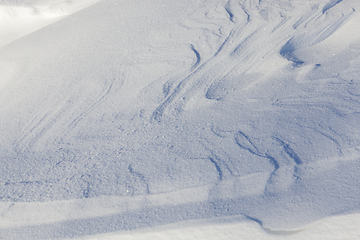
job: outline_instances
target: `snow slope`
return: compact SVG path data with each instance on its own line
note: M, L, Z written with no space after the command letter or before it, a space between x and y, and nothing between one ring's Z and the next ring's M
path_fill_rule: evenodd
M258 226L256 232L264 229L271 233L295 233L322 219L337 215L358 213L360 209L359 189L360 151L359 101L360 91L360 8L358 0L319 0L307 1L285 0L191 0L177 1L103 0L99 2L79 0L74 2L42 1L1 3L0 48L0 150L1 154L0 195L0 237L7 239L48 239L78 237L128 230L148 228L191 221L206 222L210 219L220 222L230 218L242 226Z
M194 239L205 240L216 240L220 239L239 240L253 239L270 240L284 239L285 240L295 240L318 239L336 240L340 239L345 240L359 239L360 234L357 228L359 221L359 214L353 214L355 215L336 216L325 219L315 223L302 230L291 232L271 232L267 230L263 230L259 225L254 222L247 222L241 221L237 218L233 219L225 219L228 221L223 223L217 223L211 220L201 224L195 221L192 221L186 224L180 224L168 226L147 230L134 231L130 233L124 232L118 232L79 238L74 239L101 240L133 240L156 239L167 240L165 239L184 240Z
M86 0L62 1L57 0L53 1L48 0L46 1L26 1L20 2L4 1L0 1L0 26L1 30L0 37L0 47L30 33L39 29L73 13L89 6L99 1L97 0Z

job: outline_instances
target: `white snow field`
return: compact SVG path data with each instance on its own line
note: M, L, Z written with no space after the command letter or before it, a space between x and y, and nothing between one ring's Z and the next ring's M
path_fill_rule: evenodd
M63 1L59 0L0 0L0 239L298 239L360 239L360 49L360 0L349 0L88 0Z

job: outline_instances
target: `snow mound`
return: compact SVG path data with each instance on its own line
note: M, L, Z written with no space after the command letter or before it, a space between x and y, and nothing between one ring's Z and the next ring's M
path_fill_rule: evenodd
M341 1L234 0L130 1L105 0L76 12L90 2L79 2L79 9L69 3L44 4L55 8L41 8L41 14L36 14L33 7L16 6L15 14L7 13L9 23L19 21L19 39L0 47L0 116L0 156L0 160L1 237L22 239L79 237L109 232L146 228L185 221L238 217L242 221L251 221L270 232L294 232L328 216L360 212L359 190L360 148L360 70L359 2L355 0ZM59 20L28 34L22 29L26 18L34 19L40 22Z

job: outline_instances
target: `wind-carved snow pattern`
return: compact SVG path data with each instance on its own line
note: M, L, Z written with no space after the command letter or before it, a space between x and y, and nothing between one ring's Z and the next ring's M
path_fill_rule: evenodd
M248 37L246 31L251 23L250 16L248 12L257 7L250 1L241 2L233 1L228 1L225 5L223 9L216 9L218 14L214 17L222 16L221 22L206 12L205 22L202 23L203 27L202 31L206 32L210 32L219 38L219 43L212 56L205 61L201 62L198 67L190 72L171 80L171 86L165 98L153 114L153 119L159 122L164 113L168 108L175 109L175 111L181 111L188 101L199 92L203 92L211 84L218 79L224 78L232 69L246 60L243 68L251 68L255 57L253 52L243 53L243 57L236 59L236 55L240 52L242 48L247 48L257 31L253 32ZM225 26L216 26L213 22L217 24L225 21ZM215 98L210 93L206 95L210 99ZM166 89L169 89L170 83L166 82ZM225 16L218 13L222 11ZM195 26L199 23L190 25ZM208 45L213 43L206 42ZM197 59L201 58L200 53L198 58ZM230 58L226 57L230 54ZM227 24L226 20L230 21ZM245 69L245 72L249 70Z
M10 44L0 49L0 70L4 77L0 90L1 116L7 116L0 120L0 148L1 154L0 199L7 204L3 212L6 225L14 228L0 231L0 236L5 238L16 232L24 238L46 238L61 238L146 227L197 219L243 215L270 231L295 231L305 225L331 215L359 210L358 190L360 185L358 178L360 151L360 118L359 39L351 34L346 45L336 41L349 24L357 25L358 5L357 1L309 1L262 0L186 1L189 5L176 2L170 7L167 1L162 1L164 9L146 2L125 1L121 5L114 1L105 0L97 4ZM44 208L58 217L35 218ZM69 231L47 233L49 229L64 228ZM23 209L36 212L22 217ZM67 209L67 215L58 209ZM80 233L76 229L86 229ZM101 213L92 210L99 208Z
M302 60L296 58L293 54L294 50L305 47L309 47L323 41L330 36L350 18L355 9L351 9L346 13L338 17L327 19L324 15L329 9L341 1L338 1L327 4L321 12L318 11L317 5L311 6L311 10L302 16L293 26L295 30L301 24L304 29L298 31L282 48L279 49L280 44L291 36L283 26L289 19L281 14L277 16L270 16L269 11L269 3L257 4L252 1L247 1L239 2L230 0L225 4L223 12L227 14L229 22L223 26L219 26L216 32L211 29L206 29L216 20L207 14L203 21L203 32L211 32L218 37L221 43L211 57L205 61L201 62L197 61L198 68L193 68L191 72L177 77L166 83L167 94L162 102L153 114L154 120L160 121L163 114L167 111L178 112L182 110L191 99L206 92L206 98L219 100L235 87L230 83L221 84L225 81L234 82L234 80L226 80L235 74L237 75L244 74L255 71L264 60L264 56L270 55L276 49L280 50L280 55L296 64L303 64ZM201 57L199 52L197 56L198 61ZM197 26L199 20L196 20L196 24L191 25ZM269 48L269 41L273 47ZM309 28L314 29L309 33ZM311 28L314 24L317 28ZM274 37L274 41L270 40ZM204 44L211 44L207 42Z
M333 1L324 7L322 13L317 13L317 6L314 7L310 13L309 17L313 15L310 20L306 21L304 19L294 24L294 30L301 24L305 26L306 32L297 34L292 38L281 48L280 53L283 57L290 61L294 62L295 65L299 65L305 63L300 58L299 60L293 51L303 48L310 47L319 43L323 41L329 37L338 30L341 26L347 22L354 12L356 10L352 9L348 10L348 12L340 16L330 20L330 22L323 20L327 17L324 16L326 11L341 1ZM314 24L318 27L315 28L311 27L315 25Z
M274 49L278 49L280 55L297 66L305 63L292 53L298 49L313 46L325 40L340 28L354 14L354 9L348 9L346 13L330 18L323 16L333 7L342 1L334 1L327 4L320 11L318 5L314 4L291 26L298 31L293 36L283 34L290 30L284 24L291 20L281 13L277 16L271 15L267 12L275 13L269 10L270 4L258 4L252 1L230 1L224 5L225 12L229 22L218 31L228 34L219 36L221 43L213 55L205 61L199 61L201 58L200 53L196 53L198 69L192 68L191 72L165 83L166 94L164 99L153 113L152 118L156 121L161 121L165 113L176 116L181 113L188 103L204 96L209 100L222 100L229 92L234 91L238 88L245 88L250 84L252 79L247 79L250 72L256 71L260 67L264 57L271 54ZM248 142L253 147L246 147L239 143L239 135L246 139L247 137L239 132L236 139L237 144L242 148L259 157L266 158L274 164L275 169L269 181L268 190L275 186L276 190L287 189L297 177L296 173L302 162L298 155L288 144L278 138L274 142L281 146L283 154L279 152L273 153L260 153L254 145ZM224 170L221 165L230 171L229 167L216 157L208 158L214 165L218 172L220 181L224 176ZM215 21L206 14L204 25ZM290 39L281 47L286 38ZM275 143L268 152L273 151ZM271 42L273 35L276 40ZM269 43L274 47L268 47ZM281 183L285 184L281 188Z

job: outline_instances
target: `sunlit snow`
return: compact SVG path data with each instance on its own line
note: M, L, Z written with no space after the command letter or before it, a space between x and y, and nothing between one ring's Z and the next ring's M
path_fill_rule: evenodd
M0 238L9 239L224 239L327 239L355 239L359 237L360 183L360 2L356 0L184 0L180 1L160 0L76 0L72 1L42 0L0 0L0 170Z

